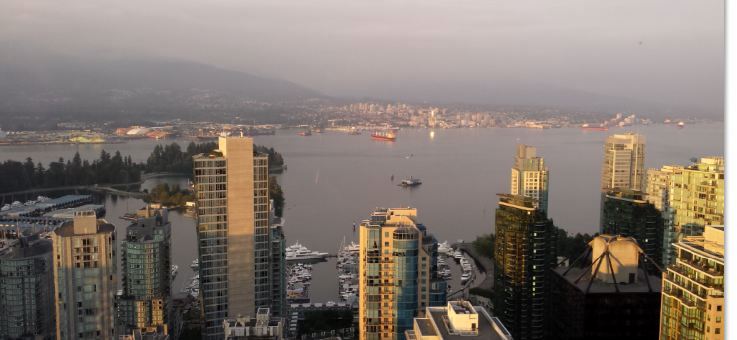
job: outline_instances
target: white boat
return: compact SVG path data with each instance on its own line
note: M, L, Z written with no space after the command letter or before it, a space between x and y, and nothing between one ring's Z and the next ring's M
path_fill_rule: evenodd
M413 187L418 186L422 184L422 182L420 179L411 177L409 179L405 179L401 181L400 186L409 187Z
M171 280L174 280L178 272L178 266L175 264L174 263L171 267Z
M444 254L449 254L453 252L453 248L451 247L447 241L443 242L438 244L438 252Z
M193 260L191 265L190 266L193 271L197 272L199 269L199 259L197 258Z
M312 260L321 260L326 258L329 254L325 252L312 251L297 242L294 244L286 248L286 261Z
M345 246L343 249L344 251L349 252L359 252L360 248L360 245L354 242L349 243L351 244Z

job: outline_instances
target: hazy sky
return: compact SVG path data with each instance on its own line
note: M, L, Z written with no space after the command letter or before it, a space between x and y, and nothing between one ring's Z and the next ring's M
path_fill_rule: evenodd
M682 106L719 109L723 102L724 44L723 1L711 0L513 0L301 0L175 1L3 0L0 4L0 44L22 43L71 54L137 57L154 56L179 58L290 80L330 95L397 97L404 93L433 93L433 87L472 86L489 83L541 84Z

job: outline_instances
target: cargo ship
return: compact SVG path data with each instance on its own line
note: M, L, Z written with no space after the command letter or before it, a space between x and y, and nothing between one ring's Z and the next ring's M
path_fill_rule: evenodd
M392 141L392 142L396 140L396 133L390 130L387 130L383 131L374 131L371 136L373 140L386 141Z

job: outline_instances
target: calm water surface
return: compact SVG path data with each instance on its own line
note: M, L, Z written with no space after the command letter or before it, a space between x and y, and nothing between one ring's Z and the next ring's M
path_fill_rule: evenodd
M289 170L278 177L286 195L285 232L289 243L298 241L315 250L334 252L344 238L349 242L357 238L351 227L368 216L375 207L413 206L419 209L419 217L440 240L472 240L478 235L492 232L498 193L509 192L509 176L517 142L538 146L538 154L544 157L550 170L549 214L557 224L570 232L594 232L598 230L599 184L604 140L610 134L634 130L647 136L646 167L658 167L665 164L686 164L692 156L723 155L724 129L723 124L699 124L680 129L664 125L642 126L598 132L588 132L577 129L461 129L439 130L409 129L400 131L397 143L373 142L367 134L356 136L330 132L306 137L297 136L294 131L280 131L274 136L257 136L256 143L272 147L283 154ZM63 157L68 160L77 151L86 159L97 158L101 150L131 155L135 161L145 161L155 144L173 142L144 139L121 144L95 145L0 146L0 160L32 158L45 163ZM196 255L196 240L193 220L178 213L173 213L174 262L180 266L177 288L191 275L189 264ZM316 301L335 300L336 289L334 262L315 266L311 297ZM106 202L109 220L119 226L126 225L116 218L143 205L140 200L109 197ZM413 189L404 189L396 185L401 179L410 176L422 178L423 185ZM183 147L190 141L177 140Z

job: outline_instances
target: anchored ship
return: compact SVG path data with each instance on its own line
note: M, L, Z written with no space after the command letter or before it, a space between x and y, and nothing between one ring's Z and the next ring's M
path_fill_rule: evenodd
M396 140L396 133L390 130L377 130L379 131L374 131L371 136L373 140L386 141L392 141L392 142Z

